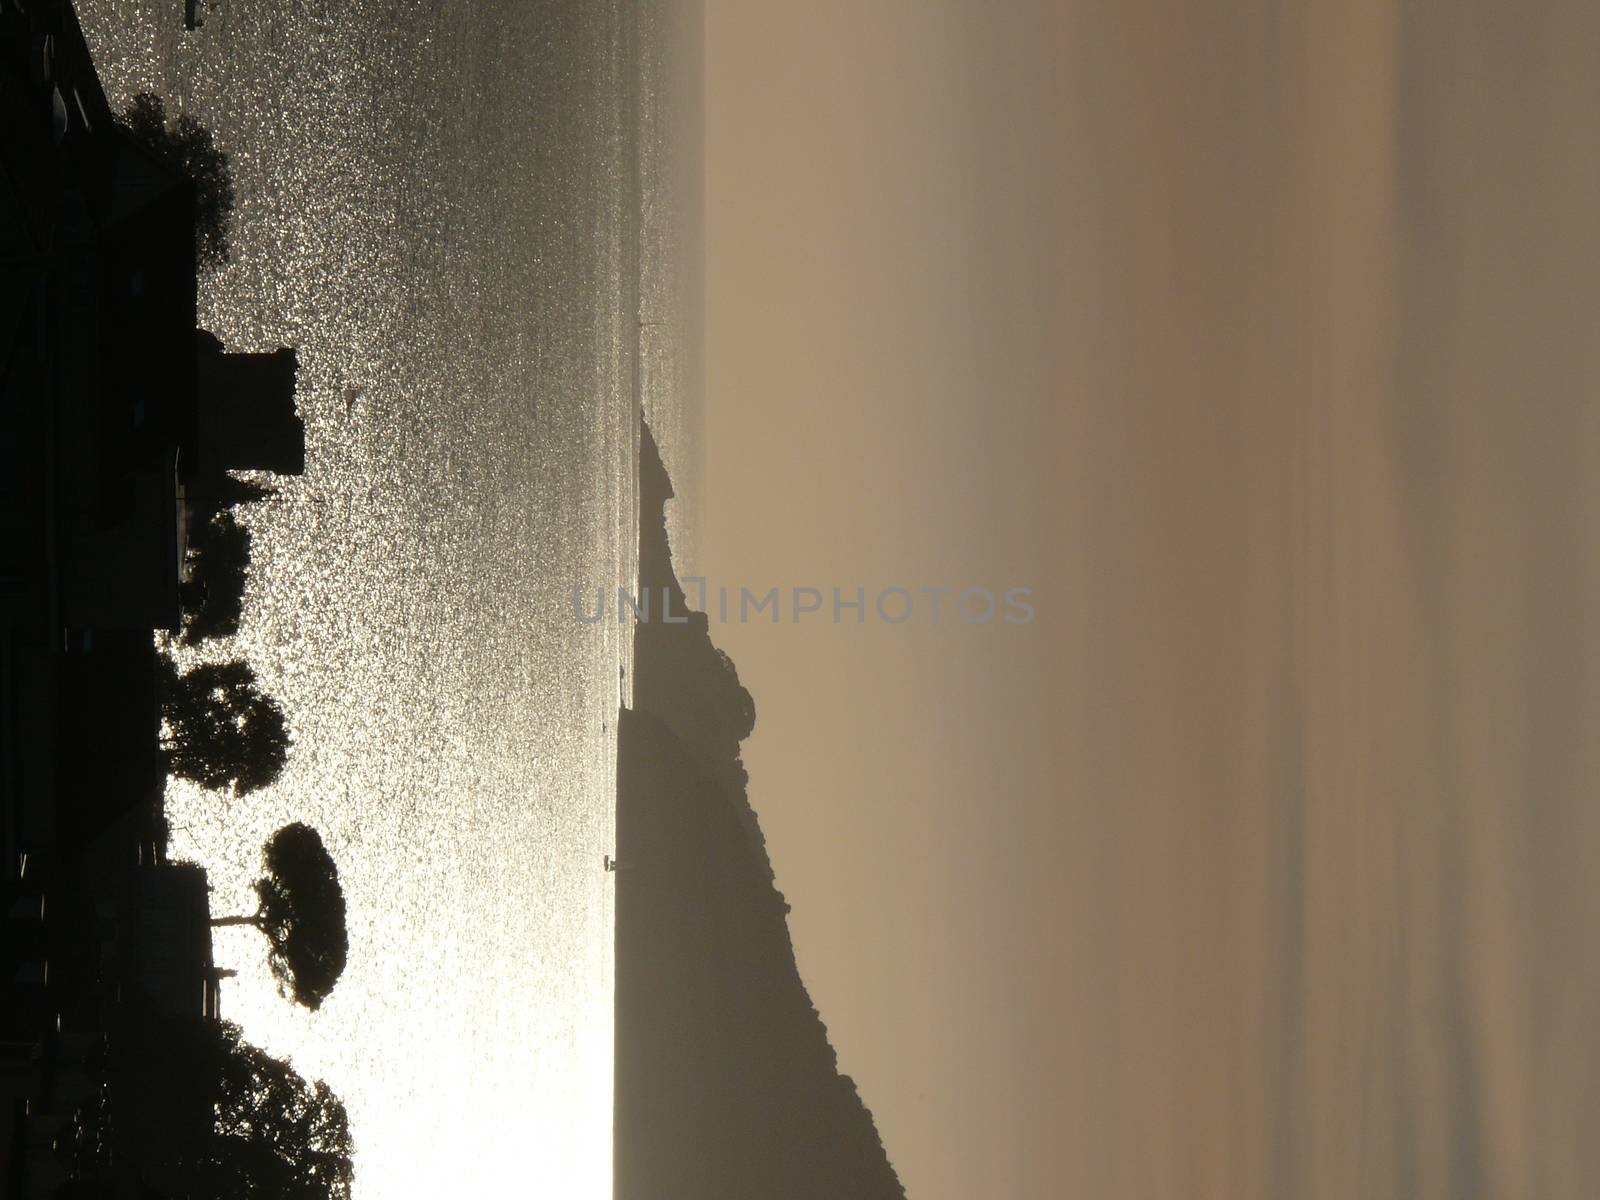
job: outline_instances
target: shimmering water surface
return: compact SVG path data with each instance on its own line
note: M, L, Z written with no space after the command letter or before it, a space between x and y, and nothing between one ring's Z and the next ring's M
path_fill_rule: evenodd
M663 207L652 177L665 150L636 154L641 104L649 137L651 23L623 3L225 2L198 33L184 33L176 0L82 0L80 13L115 107L146 89L211 128L232 158L237 193L230 263L201 287L201 321L234 349L299 347L298 405L307 425L307 473L248 514L256 540L242 637L207 656L244 655L289 715L294 750L279 785L241 800L176 787L168 798L175 852L210 868L213 912L251 912L262 841L291 819L318 827L339 864L350 910L350 966L325 1008L311 1015L276 995L264 965L264 940L250 930L219 930L217 960L240 971L224 988L223 1014L308 1076L325 1078L347 1103L357 1144L356 1193L363 1199L452 1194L465 1179L487 1193L596 1197L610 1194L613 899L601 857L614 846L614 720L628 648L614 621L584 626L570 616L573 583L631 584L635 567L635 405L666 411L680 371L655 316L648 325L665 365L634 374L642 304L671 308L670 287L638 272L639 212Z

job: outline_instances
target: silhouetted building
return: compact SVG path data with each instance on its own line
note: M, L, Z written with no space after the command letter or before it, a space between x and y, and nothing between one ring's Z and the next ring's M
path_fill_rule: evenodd
M285 475L302 475L305 464L304 426L295 410L294 398L297 357L295 350L286 348L264 353L225 353L221 342L207 331L196 330L197 413L197 458L203 469L262 470Z
M144 865L129 874L115 907L115 979L121 1004L134 1006L142 1018L169 1018L220 1019L220 979L225 976L213 963L208 881L205 871L194 863Z

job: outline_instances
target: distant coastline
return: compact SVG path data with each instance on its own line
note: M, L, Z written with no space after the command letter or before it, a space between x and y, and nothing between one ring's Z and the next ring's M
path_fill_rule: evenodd
M640 624L635 628L634 705L620 714L618 752L615 1195L618 1200L814 1200L818 1197L902 1198L905 1194L854 1081L839 1072L836 1056L798 972L787 926L788 905L777 888L758 819L748 800L739 744L753 728L756 710L731 661L711 643L705 614L692 614L686 624ZM640 587L668 589L676 611L686 611L685 597L674 573L663 510L673 488L646 425L640 451Z

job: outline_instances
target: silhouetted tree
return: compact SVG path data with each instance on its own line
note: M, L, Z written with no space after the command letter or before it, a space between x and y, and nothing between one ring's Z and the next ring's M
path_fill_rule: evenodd
M211 132L187 115L180 115L169 127L163 101L151 93L137 94L119 122L148 151L167 166L182 173L193 183L197 262L203 266L215 266L229 259L228 222L236 199L227 154L216 147Z
M278 830L264 847L265 876L254 884L260 906L254 915L217 918L211 924L219 926L250 925L263 932L270 944L269 964L282 992L315 1011L337 982L345 966L347 954L346 905L335 864L316 831L303 823L293 823Z
M189 576L181 590L185 621L180 641L188 646L210 638L235 635L239 630L251 543L250 531L237 522L231 512L223 511L194 531L188 544L187 561Z
M286 719L274 700L257 690L255 672L242 660L204 664L179 675L170 659L163 658L163 713L169 729L163 744L170 772L208 787L230 788L240 795L265 786L276 780L286 763L289 741Z
M352 1176L350 1131L345 1107L323 1081L308 1082L288 1064L241 1040L238 1026L224 1022L186 1021L160 1025L133 1047L136 1102L127 1114L142 1150L147 1179L170 1193L219 1200L348 1200Z

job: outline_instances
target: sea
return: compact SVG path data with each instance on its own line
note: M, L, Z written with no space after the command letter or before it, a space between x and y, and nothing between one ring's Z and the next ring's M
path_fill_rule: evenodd
M680 493L668 517L681 563L694 563L699 442L697 13L686 4L449 0L200 0L201 27L187 31L178 0L80 0L79 15L114 108L145 91L208 128L229 157L236 194L229 261L201 281L199 322L236 351L297 348L297 406L306 424L307 470L243 513L254 544L241 635L186 657L246 660L287 715L293 742L286 771L272 787L240 798L174 783L167 796L173 855L207 867L214 916L252 912L264 840L289 821L315 826L337 862L349 909L349 965L329 1000L313 1014L278 995L266 966L264 939L248 928L216 931L224 1018L342 1098L351 1119L359 1200L457 1194L599 1197L611 1195L614 898L602 858L615 848L616 712L627 699L631 641L617 621L577 621L574 588L632 588L636 574L639 414L650 419Z

